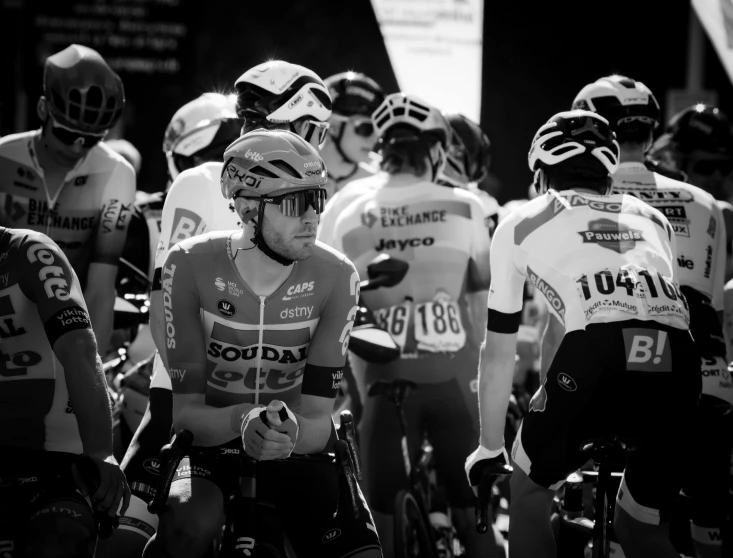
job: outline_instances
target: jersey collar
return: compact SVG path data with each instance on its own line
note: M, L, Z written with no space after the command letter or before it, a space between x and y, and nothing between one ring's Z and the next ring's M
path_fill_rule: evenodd
M619 164L617 172L643 171L647 171L648 170L644 164L640 162L624 162Z

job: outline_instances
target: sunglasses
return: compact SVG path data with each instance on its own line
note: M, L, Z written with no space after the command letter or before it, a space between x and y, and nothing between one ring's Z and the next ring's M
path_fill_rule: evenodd
M99 135L89 134L84 134L67 128L60 124L51 116L51 131L55 138L66 145L71 146L78 145L88 149L93 147L104 138L104 134Z
M321 149L326 140L329 127L329 123L312 120L307 120L302 123L300 133L292 122L287 123L289 131L298 135L319 151ZM264 128L269 130L282 129L283 123L278 123L272 122L259 115L256 116L248 114L245 118L246 123L254 128Z
M313 189L294 192L278 196L259 198L266 203L278 205L282 214L287 217L300 217L305 214L309 207L313 207L316 213L320 215L324 211L327 195L326 189Z
M348 122L352 125L355 133L360 136L368 138L373 136L375 132L374 125L370 117L345 117L338 115L332 115L332 118L339 121Z
M699 160L694 162L691 167L692 172L705 176L709 176L713 174L717 171L720 171L721 175L726 176L733 171L733 160L721 160L709 159L707 160Z

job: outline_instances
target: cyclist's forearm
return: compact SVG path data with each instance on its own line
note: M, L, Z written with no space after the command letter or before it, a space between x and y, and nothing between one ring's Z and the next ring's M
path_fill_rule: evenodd
M325 449L331 435L332 425L330 416L308 418L295 413L299 424L299 430L298 439L293 450L296 453L304 455L319 453Z
M150 328L152 339L167 370L167 362L165 326L164 312L162 298L162 293L159 289L150 292L150 307L149 311L150 317Z
M479 371L479 408L481 423L480 444L491 450L499 450L504 444L504 430L508 406L512 388L514 365L514 351L507 348L516 346L516 334L499 334L487 331L487 342L482 349ZM504 343L496 339L500 336L508 337L513 335L513 342Z
M113 327L115 294L114 284L109 285L99 284L93 285L90 283L84 294L85 300L87 304L92 325L97 341L97 349L100 355L104 356L106 354Z
M207 447L221 445L241 436L240 421L242 414L249 412L255 405L247 403L226 407L217 408L200 403L188 403L181 405L176 400L178 396L174 395L173 424L176 431L186 429L192 432L194 436L194 445Z

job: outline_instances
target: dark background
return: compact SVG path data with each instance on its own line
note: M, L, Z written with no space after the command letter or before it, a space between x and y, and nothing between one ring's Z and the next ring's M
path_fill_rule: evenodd
M97 49L119 72L125 82L127 105L122 128L114 132L132 142L140 151L144 161L137 188L148 191L162 190L166 182L165 162L161 149L164 130L176 109L206 91L228 91L241 73L270 56L305 65L324 77L349 69L365 72L382 84L388 93L399 90L369 0L308 0L304 1L232 0L0 0L0 136L18 131L19 113L25 116L26 130L39 125L34 106L42 88L42 64L45 57L77 41ZM482 115L480 119L494 146L493 171L501 183L499 201L524 197L531 178L525 158L535 130L555 112L567 109L581 86L616 71L642 81L651 88L665 111L666 90L685 88L689 3L683 0L645 0L530 2L485 0ZM717 90L722 110L733 113L731 85L707 38L704 87ZM460 89L461 83L445 83L445 87Z

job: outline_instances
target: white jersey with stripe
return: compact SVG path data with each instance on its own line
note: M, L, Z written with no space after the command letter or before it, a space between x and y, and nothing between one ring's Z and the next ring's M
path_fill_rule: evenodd
M712 195L697 187L651 172L642 163L622 163L614 177L613 192L631 195L656 208L666 216L674 230L677 243L677 259L680 285L691 287L708 298L716 311L722 311L726 261L725 228L722 212Z
M184 171L174 180L167 194L161 217L161 232L155 256L155 275L158 276L171 248L179 242L206 232L234 230L240 228L239 216L229 209L230 202L221 195L220 178L223 162L207 162L197 167ZM171 382L160 357L156 355L151 386L171 389Z
M661 212L631 196L623 195L604 196L570 190L559 192L552 190L533 200L503 218L495 232L491 252L491 269L492 283L489 296L489 329L500 331L491 310L507 315L521 312L525 277L532 283L551 311L564 326L566 332L583 329L589 324L613 322L634 319L657 322L681 329L689 328L689 313L684 298L680 296L677 274L675 236L671 225Z

